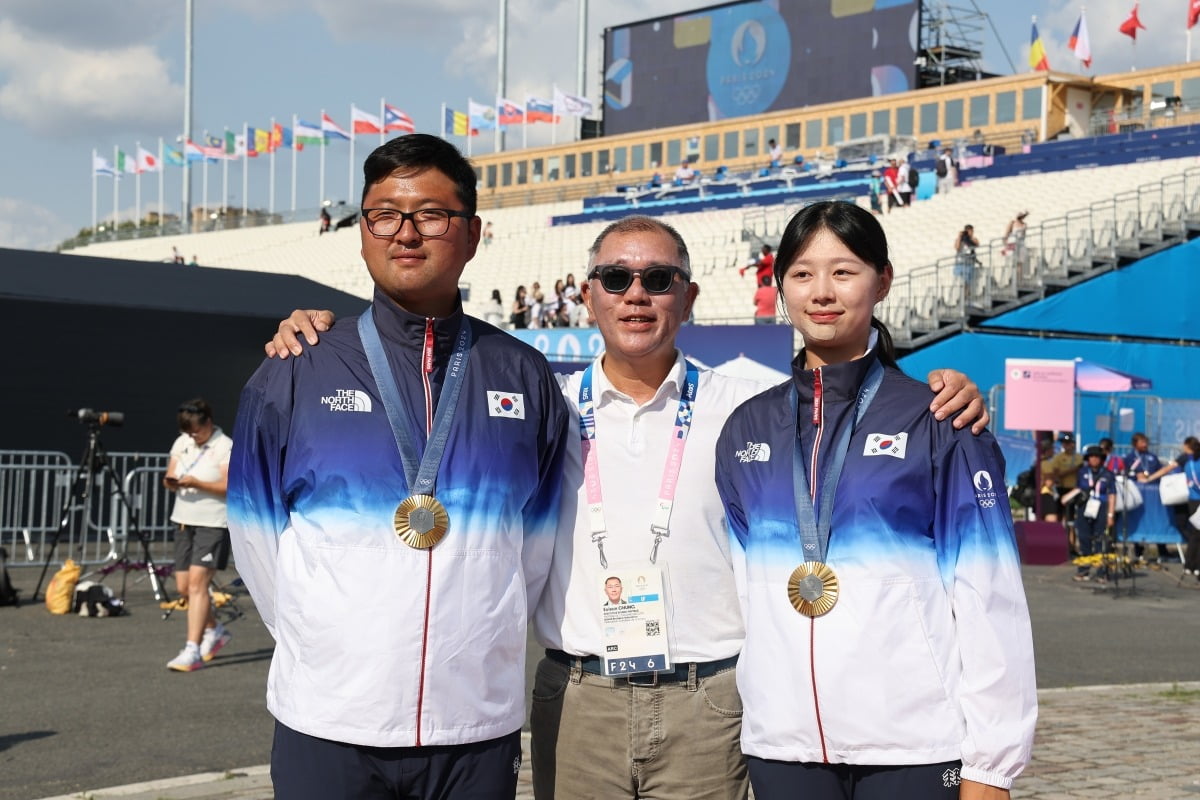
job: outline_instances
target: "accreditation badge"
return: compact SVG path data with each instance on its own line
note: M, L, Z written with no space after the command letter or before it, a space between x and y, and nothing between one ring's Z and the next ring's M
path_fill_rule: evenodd
M601 577L596 588L596 600L601 606L604 676L617 677L672 669L668 643L667 619L662 570L650 565L634 564L599 573Z

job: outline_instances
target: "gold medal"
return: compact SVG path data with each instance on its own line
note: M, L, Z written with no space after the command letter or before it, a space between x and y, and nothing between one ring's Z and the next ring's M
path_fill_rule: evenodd
M404 543L415 549L429 549L439 543L449 530L450 522L446 509L436 498L430 495L417 494L407 498L399 504L395 513L393 524L397 533Z
M793 571L788 582L788 596L791 603L798 612L809 617L817 617L825 614L833 608L837 601L839 593L839 582L835 572L826 564L819 562L804 562Z

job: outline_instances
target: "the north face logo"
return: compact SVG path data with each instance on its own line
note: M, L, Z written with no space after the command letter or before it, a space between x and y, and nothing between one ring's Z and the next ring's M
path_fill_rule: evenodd
M747 442L746 448L742 450L737 451L735 455L741 463L762 462L768 462L770 459L771 451L768 443L757 443Z
M364 391L357 389L337 389L334 394L320 397L320 402L332 411L372 412L372 401L370 396Z

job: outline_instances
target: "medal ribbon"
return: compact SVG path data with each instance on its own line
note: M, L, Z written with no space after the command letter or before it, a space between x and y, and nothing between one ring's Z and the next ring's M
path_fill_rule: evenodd
M814 488L810 484L805 468L800 436L797 430L793 461L793 483L796 510L805 560L825 563L831 526L834 496L854 432L881 385L884 371L877 359L869 370L858 397L858 404L852 424L844 426L833 452L832 461L821 482L820 504L814 512ZM794 384L790 395L793 419L797 419L799 398Z
M471 331L467 316L463 316L446 373L445 380L436 409L434 422L418 468L415 445L405 419L403 402L373 317L373 310L369 308L358 319L358 329L369 365L396 441L409 491L415 494L434 495L437 475L447 442L454 413L465 377L472 339Z
M698 394L698 367L685 359L686 373L685 382L679 401L674 427L650 529L655 538L650 555L650 563L656 563L658 549L662 539L669 536L669 527L683 455L692 420L692 407ZM603 547L606 531L596 440L593 377L594 364L587 367L582 378L579 393L579 422L585 484L592 540L597 546L602 568L608 566Z

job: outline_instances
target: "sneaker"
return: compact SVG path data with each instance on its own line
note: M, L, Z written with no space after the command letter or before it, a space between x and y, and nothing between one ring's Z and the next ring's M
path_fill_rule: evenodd
M206 629L202 637L200 648L200 654L203 661L210 662L227 643L231 640L232 636L220 622L214 628Z
M187 672L193 671L201 668L205 666L203 658L201 657L199 649L189 643L176 657L167 663L168 668L176 671Z

